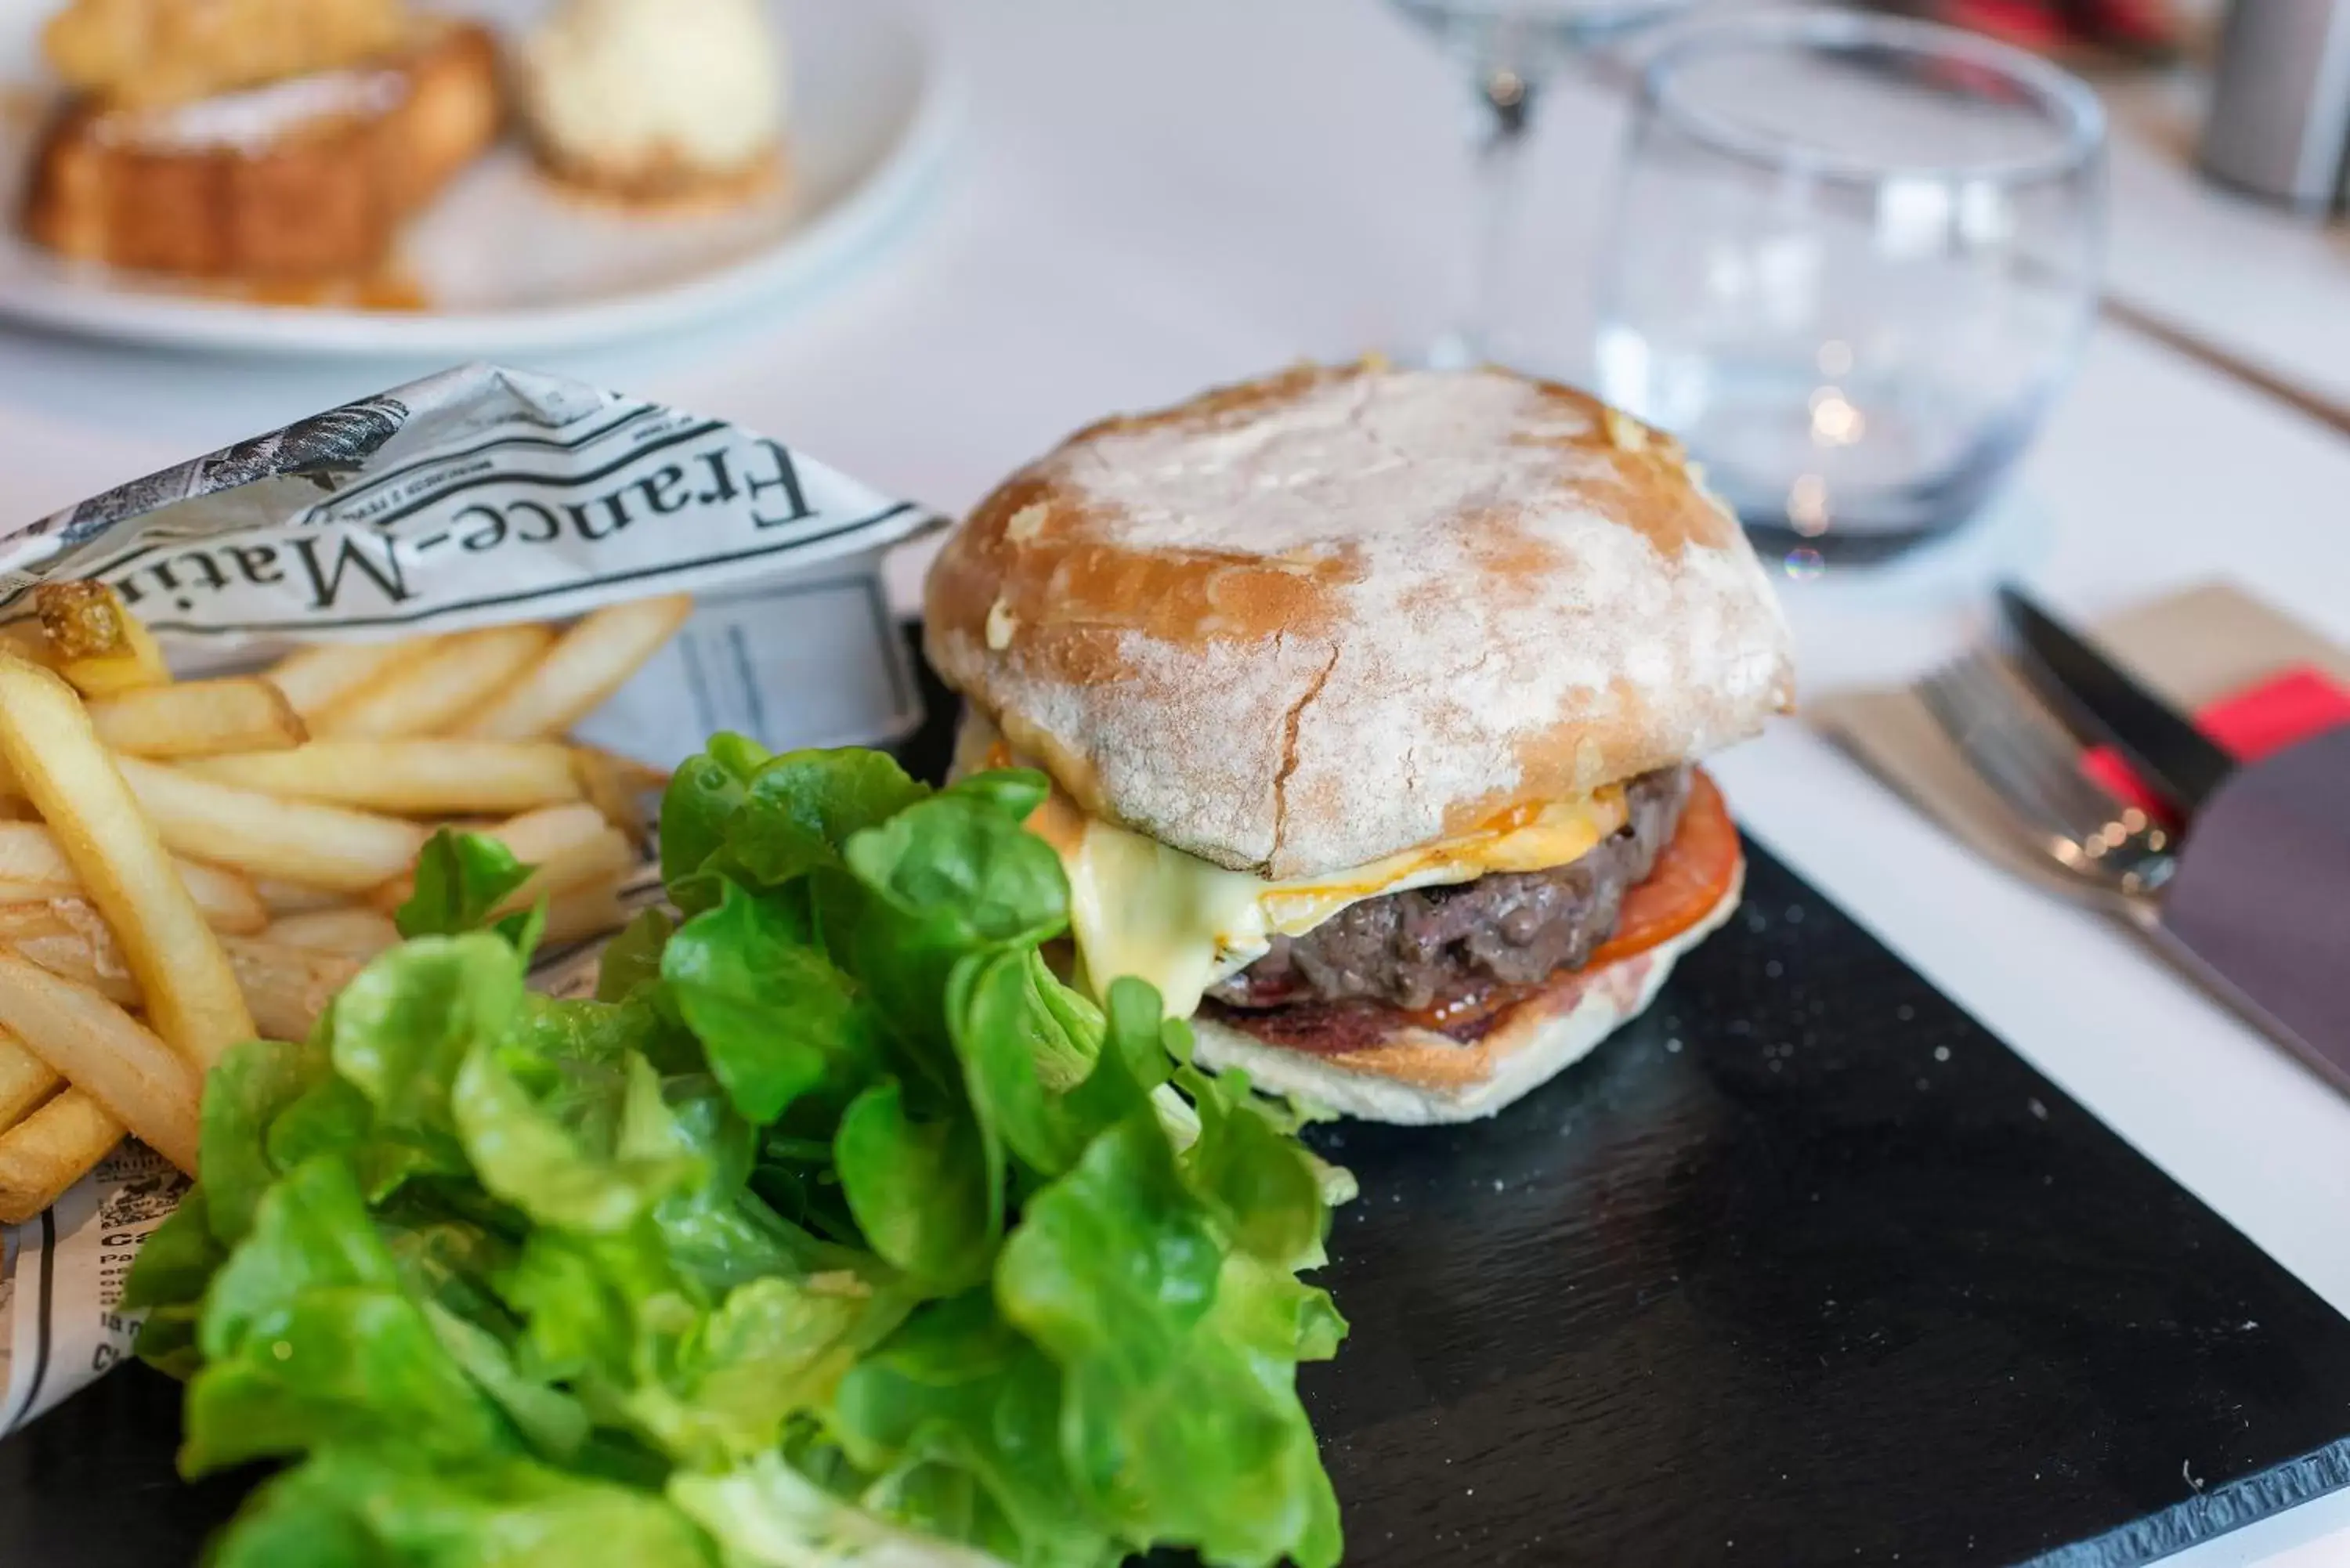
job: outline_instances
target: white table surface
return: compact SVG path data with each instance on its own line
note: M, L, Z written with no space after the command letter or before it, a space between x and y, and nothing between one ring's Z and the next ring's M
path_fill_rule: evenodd
M1079 0L928 1L970 95L967 130L931 202L895 248L818 297L661 343L543 363L765 430L896 493L955 511L1066 430L1110 410L1146 406L1293 359L1421 340L1432 331L1464 209L1451 78L1436 54L1371 0L1195 0L1146 6ZM1721 761L1740 815L1791 862L2100 1116L2341 1309L2350 1312L2350 1105L2142 954L2116 930L1972 860L1796 722ZM2062 608L2087 616L2140 595L2227 574L2334 637L2350 638L2350 443L2158 347L2107 330L2025 467L2027 509L1996 552ZM0 335L0 507L9 520L42 514L137 473L411 375L421 366L240 364ZM1620 111L1606 94L1568 87L1547 102L1508 308L1514 350L1572 374L1584 363L1588 286ZM1804 587L1791 597L1811 689L1901 676L1957 648L1981 617L1964 560L1936 576ZM2350 1561L2350 1497L2283 1514L2174 1559L2188 1568L2260 1563L2298 1568ZM2247 293L2259 286L2239 269L2178 286ZM2350 321L2350 287L2328 279L2334 332Z
M2205 78L2198 71L2115 83L2105 95L2116 133L2110 167L2114 203L2109 287L2112 293L2158 318L2229 350L2255 367L2346 410L2350 405L2350 220L2314 218L2213 186L2194 172L2193 156L2203 119Z

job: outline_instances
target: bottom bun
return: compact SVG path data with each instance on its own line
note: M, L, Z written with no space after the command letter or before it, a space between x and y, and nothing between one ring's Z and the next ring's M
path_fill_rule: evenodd
M1295 1096L1354 1118L1401 1125L1456 1123L1493 1116L1583 1057L1651 1003L1679 956L1725 922L1740 900L1743 866L1738 878L1703 920L1653 948L1599 968L1575 971L1502 1013L1501 1022L1471 1044L1405 1023L1374 1047L1326 1054L1270 1045L1225 1023L1194 1018L1196 1063L1211 1070L1243 1068L1258 1089Z

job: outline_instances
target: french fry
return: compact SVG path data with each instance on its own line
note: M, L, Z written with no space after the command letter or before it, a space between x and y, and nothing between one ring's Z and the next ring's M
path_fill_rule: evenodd
M252 884L265 909L273 919L331 909L348 905L351 899L346 892L267 877L255 877Z
M305 1039L331 1000L365 964L361 958L257 939L234 938L224 942L261 1033L267 1038L294 1041Z
M55 656L46 634L37 619L25 619L11 622L0 627L0 649L15 654L31 662L47 666Z
M175 857L173 864L212 928L224 934L250 934L259 931L270 915L249 877L236 870Z
M27 1222L48 1208L121 1140L127 1129L85 1091L68 1086L0 1136L0 1223L17 1224Z
M170 676L160 649L143 627L135 627L132 639L121 652L91 659L60 660L55 668L78 691L89 696L102 696L169 682Z
M536 866L551 886L568 888L596 872L586 870L576 875L563 869L584 857L599 862L603 852L596 847L609 830L600 813L583 803L536 809L480 830L502 843L520 860Z
M233 753L269 752L299 745L307 737L304 722L281 692L266 680L233 678L146 687L91 700L89 706L92 723L103 743L120 753L161 759Z
M550 898L542 940L550 942L578 940L615 931L627 924L630 916L619 897L617 886L608 880L576 888Z
M88 580L59 580L40 584L34 592L36 613L46 642L55 658L65 660L106 657L121 651L129 638L130 617L118 594L102 583Z
M573 766L587 800L634 843L650 843L651 826L646 797L667 785L668 772L596 746L577 745L572 748Z
M691 596L671 595L607 607L587 614L559 637L546 655L457 725L456 733L489 738L525 740L556 736L605 701L675 634L693 611Z
M261 935L265 941L368 960L401 940L390 917L370 907L348 905L289 915L272 922Z
M196 1172L201 1076L188 1058L93 989L57 976L13 950L0 949L0 1026L10 1030L27 1048L176 1166L192 1175Z
M533 876L500 907L501 913L525 909L542 898L555 898L599 879L616 881L636 863L637 855L623 835L607 826L592 837L535 861L529 855L517 857L537 867Z
M554 896L598 878L616 879L635 863L636 857L624 836L608 826L592 805L576 804L539 809L478 831L504 844L517 859L536 868L533 876L499 907L502 913L527 908L540 898ZM405 871L370 894L368 902L385 912L395 911L413 892L413 874Z
M265 679L279 688L297 712L307 720L353 694L401 664L413 661L440 639L432 635L392 642L359 644L321 644L299 649L265 671Z
M51 831L37 822L0 822L0 904L84 896L79 875ZM173 857L172 866L209 925L216 930L244 934L256 934L268 923L269 914L249 880L236 872Z
M308 717L314 736L378 738L433 733L449 727L536 661L554 639L554 632L541 624L520 624L447 635L398 662L383 675Z
M567 748L555 742L478 741L413 737L394 740L327 739L294 748L187 759L180 766L199 776L268 794L411 815L463 813L504 815L581 798L582 785Z
M65 1085L63 1078L12 1035L0 1030L0 1130L15 1126Z
M57 899L44 903L0 905L0 941L53 973L87 986L120 1006L132 1009L142 1005L141 994L118 943L95 909L81 899Z
M123 756L115 763L165 845L254 875L353 893L374 888L409 869L428 835L419 825L332 805L281 798L201 778L169 765Z
M92 580L44 583L34 590L36 610L52 654L47 662L85 695L102 695L171 681L170 670L151 633L128 611L114 590Z
M123 770L171 771L136 759L113 759L100 747L82 704L57 676L21 660L0 657L0 750L123 947L157 1030L197 1068L208 1067L226 1047L253 1034L252 1021L226 960L154 825L131 793ZM123 1108L101 1093L109 1109L120 1116ZM47 1054L38 1041L26 1041L39 1054Z
M230 937L223 945L261 1034L276 1039L302 1040L340 987L364 965L360 957L265 940ZM51 905L0 906L0 942L54 975L87 987L122 1008L138 1008L143 999L110 932L88 905L67 899Z

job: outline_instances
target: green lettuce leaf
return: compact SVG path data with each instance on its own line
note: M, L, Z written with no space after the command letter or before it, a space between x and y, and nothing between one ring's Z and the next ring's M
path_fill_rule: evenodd
M1288 1269L1318 1262L1327 1218L1313 1158L1278 1120L1267 1104L1251 1093L1246 1074L1234 1071L1211 1078L1186 1067L1182 1081L1192 1092L1201 1120L1200 1137L1184 1156L1185 1176L1235 1244L1249 1254Z
M1117 1562L1126 1553L1098 1522L1068 1506L1074 1489L1060 1449L1063 1380L1056 1364L1002 1319L988 1291L981 1290L925 1307L888 1344L860 1361L841 1381L831 1423L851 1459L868 1472L903 1474L919 1467L962 1471L983 1492L996 1531L980 1530L978 1542L1007 1559L1045 1568L1070 1568Z
M775 1454L765 1454L722 1475L682 1472L670 1481L669 1495L681 1511L702 1525L724 1548L728 1563L759 1568L1001 1568L996 1560L978 1552L903 1528L825 1491Z
M822 1088L843 1100L872 1073L877 1054L874 1023L853 982L809 941L806 929L777 902L729 881L718 904L687 921L671 938L662 954L661 972L681 1013L702 1044L711 1066L743 1116L757 1123L774 1122L796 1099Z
M1327 1295L1295 1277L1319 1260L1332 1174L1295 1142L1296 1112L1189 1066L1189 1035L1140 981L1118 981L1100 1007L1055 978L1042 950L1067 928L1068 889L1055 854L1022 826L1047 788L1041 774L1004 769L931 792L871 753L789 753L721 735L678 773L663 802L663 871L682 919L650 913L610 944L593 1002L535 996L524 983L534 915L477 929L525 873L461 836L439 840L402 920L411 938L365 967L302 1044L258 1043L230 1051L209 1081L203 1113L204 1180L146 1246L125 1300L148 1314L140 1353L188 1380L182 1463L191 1475L264 1458L294 1459L214 1545L217 1563L548 1568L607 1560L689 1568L1004 1562L1028 1568L1092 1568L1169 1544L1238 1568L1323 1568L1339 1550L1336 1508L1294 1386L1299 1361L1332 1355L1346 1328Z
M891 1081L869 1087L847 1108L834 1142L842 1191L862 1231L883 1259L946 1295L984 1279L1002 1230L1002 1165L976 1121L960 1106L919 1119L908 1110L901 1086Z
M601 960L595 1000L614 1004L627 1000L660 981L661 955L676 924L665 910L656 908L640 910L606 946Z
M667 1314L690 1324L696 1311L658 1251L635 1235L616 1241L542 1229L527 1235L514 1263L496 1281L502 1299L525 1326L516 1345L517 1362L528 1375L547 1382L598 1390L625 1387L630 1378L640 1320Z
M611 1065L629 1053L641 1054L666 1075L691 1074L707 1070L697 1041L661 1005L659 994L633 995L615 1003L551 998L526 992L520 1012L510 1023L504 1038L528 1054L553 1062Z
M510 1347L491 1331L429 1299L421 1304L426 1320L448 1355L481 1391L494 1402L539 1458L566 1462L579 1456L591 1435L591 1417L580 1401L547 1382L532 1378L517 1368Z
M450 1091L461 1064L475 1044L498 1041L514 1024L524 1005L524 964L518 952L494 935L475 934L417 939L378 957L346 986L334 1005L330 1050L335 1070L368 1097L383 1125L424 1135L450 1134Z
M158 1369L184 1381L203 1365L196 1341L203 1293L229 1251L212 1231L205 1189L201 1184L184 1194L176 1210L145 1239L125 1281L120 1310L146 1312L136 1344L137 1355Z
M377 1232L348 1166L325 1155L293 1169L256 1204L249 1231L212 1281L205 1303L201 1345L207 1356L217 1357L246 1343L263 1324L309 1290L346 1287L396 1291L400 1282L397 1265Z
M422 1184L404 1191L377 1211L377 1232L390 1254L405 1292L420 1302L481 1323L506 1323L494 1283L519 1256L521 1218L489 1201Z
M1063 1174L1099 1131L1145 1107L1171 1068L1162 1040L1160 1003L1155 991L1140 981L1122 979L1112 987L1107 1015L1089 1007L1054 977L1032 950L967 957L949 981L947 1005L970 1100L1017 1158L1043 1177Z
M360 1173L363 1189L374 1199L390 1190L408 1172L406 1161L393 1159L394 1148L378 1145L373 1105L356 1084L330 1071L270 1116L262 1133L263 1152L269 1168L280 1174L318 1155L346 1156ZM325 1056L331 1070L331 1054L314 1045ZM322 1028L330 1030L331 1019L322 1022Z
M897 1297L879 1296L862 1278L843 1272L795 1282L773 1276L749 1282L732 1292L681 1347L664 1376L641 1382L626 1397L627 1411L644 1431L681 1462L705 1469L720 1468L776 1447L791 1417L826 1408L836 1386L859 1354L884 1335L904 1311Z
M285 1111L333 1076L328 1051L317 1045L256 1040L231 1046L207 1075L201 1107L200 1154L206 1212L216 1237L224 1245L234 1245L249 1228L255 1205L290 1164L275 1157L269 1144L272 1128Z
M443 1348L420 1305L402 1291L399 1268L369 1221L357 1185L346 1166L323 1157L295 1168L256 1205L250 1231L216 1274L205 1298L196 1342L206 1363L189 1383L181 1468L192 1475L249 1459L342 1442L405 1442L418 1451L455 1457L500 1451L514 1445L509 1427Z
M923 802L849 839L844 851L847 865L858 878L905 911L939 921L966 948L1041 940L1066 926L1067 882L1056 853L990 797L950 793Z
M984 771L964 776L947 786L946 794L980 800L1014 821L1024 822L1047 797L1051 786L1048 778L1042 771L1027 768L1007 768Z
M901 1076L920 1080L933 1092L945 1094L961 1076L951 1044L950 1021L941 1002L957 965L972 951L967 929L954 917L907 909L844 871L818 871L807 882L813 924L835 966L853 981L883 1035L880 1061Z
M1045 1064L1082 1050L1089 1061L1098 1049L1098 1036L1080 1045L1068 1040L1038 992L1040 984L1058 983L1040 974L1033 951L1014 950L992 954L972 954L958 964L949 982L947 1007L953 1041L962 1064L966 1093L978 1114L993 1127L1012 1154L1035 1171L1056 1177L1076 1161L1086 1142L1085 1130L1066 1111L1062 1097L1047 1089Z
M666 1117L658 1075L644 1056L632 1054L597 1075L601 1081L582 1093L581 1074L484 1042L469 1052L452 1095L456 1126L469 1160L486 1190L544 1224L599 1233L620 1231L645 1216L662 1199L699 1185L707 1175L700 1161L675 1147L663 1127L650 1125ZM546 1098L536 1096L525 1078L532 1078Z
M821 866L838 866L840 847L851 835L879 825L931 794L929 787L914 781L885 753L854 751L798 751L777 755L761 766L749 783L741 804L726 825L724 842L730 864L763 884L779 884Z
M1033 1196L998 1260L994 1289L1003 1314L1061 1363L1068 1386L1062 1436L1078 1492L1128 1540L1188 1543L1213 1561L1267 1563L1287 1553L1305 1568L1336 1563L1338 1540L1310 1428L1286 1382L1274 1388L1263 1366L1228 1336L1235 1325L1271 1338L1265 1325L1213 1314L1226 1257L1210 1211L1188 1190L1159 1119L1147 1109L1101 1133L1071 1172Z
M705 868L724 846L728 825L743 803L750 780L771 755L764 748L739 734L723 733L712 737L703 752L680 763L663 794L660 826L661 875L673 903L689 917L716 904L723 877Z
M485 836L443 830L436 831L418 857L412 895L395 911L395 924L402 937L452 936L482 928L498 905L527 881L533 868L521 863L502 842Z
M1167 1051L1168 1024L1163 1021L1160 999L1153 987L1127 976L1115 981L1109 989L1101 1042L1091 1072L1067 1096L1067 1112L1088 1140L1111 1125L1132 1117L1149 1107L1152 1093L1170 1077L1171 1064Z
M341 1449L322 1454L264 1486L211 1561L211 1568L379 1568L389 1563L415 1563L426 1568L569 1568L606 1563L638 1568L720 1568L708 1538L681 1513L655 1494L572 1474L520 1458L442 1469L392 1450L365 1454Z

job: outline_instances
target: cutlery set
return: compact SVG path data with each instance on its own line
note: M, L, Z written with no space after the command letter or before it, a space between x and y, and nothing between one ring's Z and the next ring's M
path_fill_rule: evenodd
M2147 934L2161 952L2346 1092L2350 1092L2350 723L2333 722L2253 758L2235 756L2012 586L1998 594L2008 646L1963 655L1927 676L1917 689L1927 710L1970 769L2002 801L2014 823L2085 900L2119 915ZM2142 798L2124 798L2088 764L2101 749L2126 766Z

